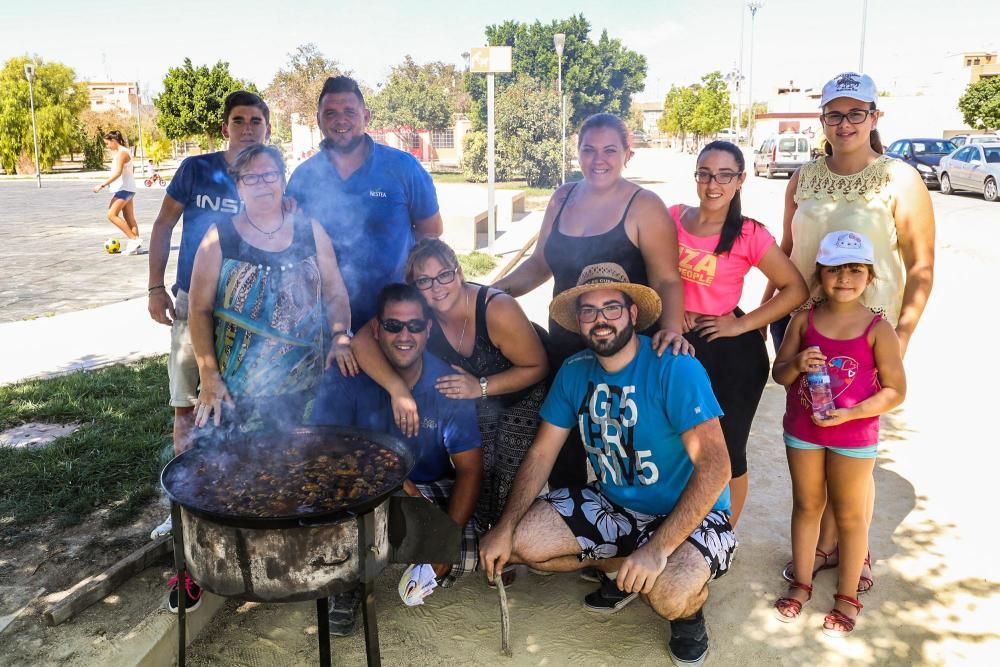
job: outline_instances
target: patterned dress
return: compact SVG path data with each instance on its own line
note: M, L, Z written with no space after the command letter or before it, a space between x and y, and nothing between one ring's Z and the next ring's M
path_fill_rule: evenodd
M241 237L229 218L218 222L222 259L213 314L215 326L215 351L220 373L237 406L237 420L241 428L296 426L302 423L306 404L323 371L324 309L321 294L321 278L310 221L297 216L294 220L293 241L286 250L272 252L252 246Z

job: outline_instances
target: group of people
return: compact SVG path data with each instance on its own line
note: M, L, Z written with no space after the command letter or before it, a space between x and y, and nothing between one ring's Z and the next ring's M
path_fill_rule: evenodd
M632 155L624 122L610 113L591 116L578 131L581 181L557 188L548 206L534 253L493 286L467 282L454 251L438 239L443 226L431 177L410 154L375 143L365 132L370 113L355 81L343 75L326 80L317 104L322 149L297 167L287 185L281 153L265 145L270 129L267 105L254 93L234 92L224 102L227 150L185 159L168 189L150 238L149 314L173 329L169 369L175 452L189 447L192 427L230 422L249 429L302 423L351 425L394 434L412 448L417 462L402 491L437 503L464 531L457 561L432 565L440 586L476 569L509 582L516 562L542 573L577 571L598 585L582 602L588 610L613 614L640 596L671 625L667 648L675 664L701 664L709 648L703 609L710 581L729 572L737 546L735 531L748 495L747 439L769 373L789 390L783 434L793 483L792 559L783 572L791 587L774 605L779 620L793 621L810 596L813 578L822 568L839 567L838 594L823 629L834 636L852 632L862 606L856 597L873 585L866 541L874 503L873 467L878 445L878 416L900 404L906 394L903 355L929 295L932 283L934 222L927 190L911 167L880 155L876 87L868 76L845 72L824 86L821 113L829 154L805 166L789 181L781 243L759 222L742 214L740 193L746 179L743 153L729 142L711 142L698 155L694 175L698 204L669 206L622 175ZM528 320L515 298L554 278L547 330ZM354 632L361 594L349 592L331 598L330 628L336 635ZM836 408L814 412L805 375L825 368L831 377ZM756 266L769 283L759 307L745 313L739 307L745 277ZM176 284L168 291L164 282L171 230L184 217ZM168 605L197 605L201 590L190 580L173 582ZM769 324L778 354L771 370L764 342Z

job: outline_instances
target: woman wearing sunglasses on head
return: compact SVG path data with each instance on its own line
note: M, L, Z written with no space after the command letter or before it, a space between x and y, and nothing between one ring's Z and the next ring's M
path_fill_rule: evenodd
M299 425L302 421L306 404L326 367L336 362L343 372L355 372L357 367L350 345L350 306L330 238L319 224L288 211L284 201L285 165L277 148L257 144L241 151L230 169L243 205L239 213L231 217L221 216L207 232L197 252L192 275L189 321L201 382L195 413L195 425L220 424L223 418L245 429ZM232 419L223 413L223 404L233 409Z
M405 280L421 291L435 316L428 342L429 351L452 366L456 373L439 378L437 390L452 399L476 399L478 423L482 439L483 487L476 513L486 530L499 518L522 458L533 440L538 426L538 411L545 397L545 383L548 367L544 348L537 332L515 299L497 289L466 282L454 251L446 243L434 238L427 238L418 242L411 250L405 266ZM359 331L354 343L362 368L394 397L408 395L410 391L384 360L367 326ZM402 432L408 430L405 423L397 422Z
M828 233L839 230L853 231L871 240L874 247L876 280L865 290L861 303L885 317L895 329L903 355L926 304L933 284L935 222L929 193L917 171L904 162L884 156L878 130L878 89L870 76L847 71L826 82L822 92L820 117L827 142L824 155L803 166L790 180L785 195L784 223L781 248L805 278L813 275L820 242ZM823 518L814 571L838 566L837 531L829 506ZM866 558L857 593L867 592L872 586L870 555ZM779 349L789 317L771 326L775 349ZM869 523L874 509L874 479L868 489L867 510ZM791 562L782 573L788 581L794 580ZM770 298L774 286L769 284L763 298Z
M747 497L748 483L746 447L751 425L769 373L769 362L761 329L786 315L803 302L808 296L806 285L794 266L778 247L771 233L760 223L742 214L740 192L746 177L744 156L738 147L726 141L714 141L705 146L698 156L695 174L699 206L673 205L669 210L676 227L680 258L680 274L684 283L684 336L694 345L711 381L713 390L724 413L721 423L730 457L731 471L730 493L732 507L731 524L736 525ZM758 268L776 287L776 293L758 308L745 314L738 308L745 276L754 267Z

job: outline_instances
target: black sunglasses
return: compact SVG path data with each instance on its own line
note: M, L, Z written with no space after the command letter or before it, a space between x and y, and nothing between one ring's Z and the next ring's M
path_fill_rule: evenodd
M404 322L396 319L379 319L382 329L390 333L400 333L404 327L411 333L415 334L423 332L427 327L429 321L422 319L413 319Z

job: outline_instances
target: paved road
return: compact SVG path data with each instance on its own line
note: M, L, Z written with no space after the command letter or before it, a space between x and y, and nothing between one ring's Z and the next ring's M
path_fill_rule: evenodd
M112 237L125 241L124 236L105 219L105 211L110 198L106 191L96 195L90 190L97 181L92 182L45 182L40 190L33 181L0 181L0 322L11 322L44 315L58 314L120 302L146 293L148 265L146 255L133 256L109 255L102 249L105 239ZM141 235L146 243L165 191L157 188L137 192L135 208ZM167 271L168 283L175 274L175 252ZM180 229L178 224L173 241L174 249L179 245Z

